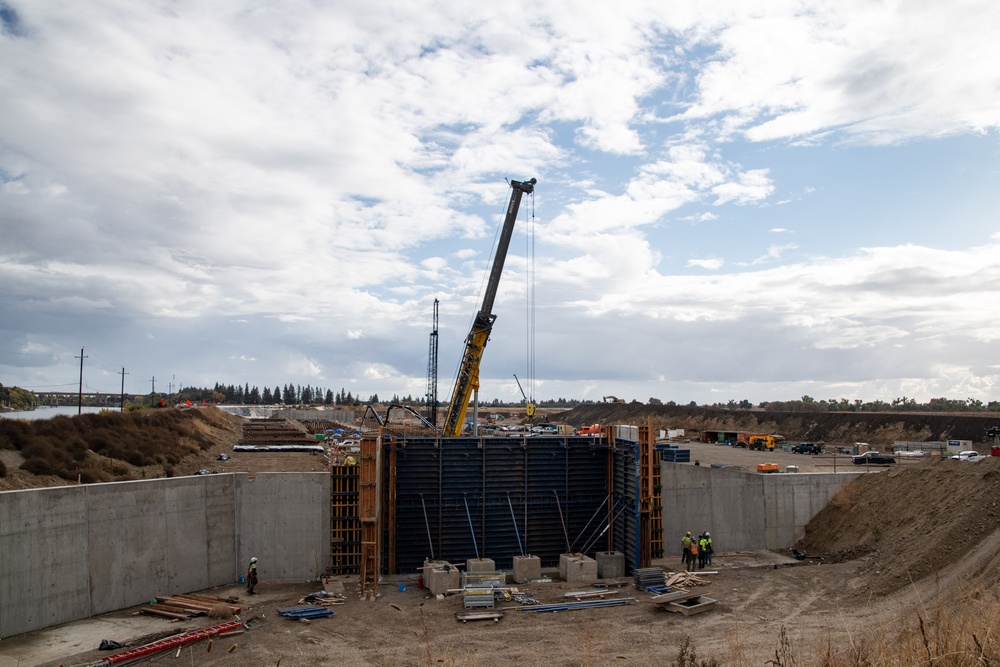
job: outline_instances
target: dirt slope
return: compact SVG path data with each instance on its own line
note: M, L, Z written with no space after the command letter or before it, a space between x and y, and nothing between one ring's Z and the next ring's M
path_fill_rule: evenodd
M922 463L862 476L844 488L806 527L806 535L796 547L833 563L857 558L859 574L865 575L866 583L859 592L880 595L888 594L934 574L937 585L959 582L966 589L987 588L1000 584L998 548L1000 541L1000 459L989 458L982 462L971 463L946 459L932 459Z

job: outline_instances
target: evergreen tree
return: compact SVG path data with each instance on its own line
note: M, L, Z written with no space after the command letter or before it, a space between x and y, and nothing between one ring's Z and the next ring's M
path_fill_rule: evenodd
M327 389L325 397L325 404L330 405L334 404L334 396L331 390Z

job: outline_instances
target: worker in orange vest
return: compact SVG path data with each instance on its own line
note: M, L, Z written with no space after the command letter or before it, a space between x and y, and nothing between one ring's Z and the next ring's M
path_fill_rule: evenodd
M690 546L687 570L689 571L698 569L699 542L696 539L692 539Z

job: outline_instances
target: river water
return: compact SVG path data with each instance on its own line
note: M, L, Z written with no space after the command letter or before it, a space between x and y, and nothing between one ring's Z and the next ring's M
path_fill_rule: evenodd
M78 406L58 406L52 407L46 406L42 406L30 411L17 411L0 413L0 418L19 419L25 419L29 420L40 419L46 419L61 415L74 416L78 414ZM88 414L97 413L109 408L82 406L82 413Z

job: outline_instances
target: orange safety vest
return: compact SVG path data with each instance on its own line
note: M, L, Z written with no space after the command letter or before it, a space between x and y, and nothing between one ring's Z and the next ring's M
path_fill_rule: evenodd
M694 540L692 540L690 547L690 552L692 555L696 555L699 553L698 548L698 542Z

